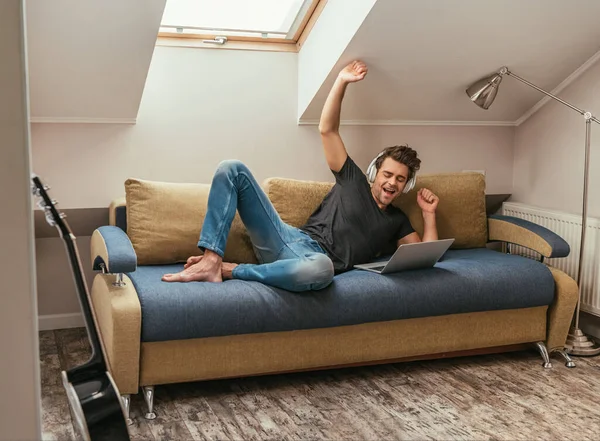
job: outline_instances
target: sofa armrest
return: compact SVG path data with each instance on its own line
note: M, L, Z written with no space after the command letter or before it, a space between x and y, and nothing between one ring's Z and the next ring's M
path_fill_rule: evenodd
M137 257L130 240L125 232L117 226L103 226L96 229L93 233L91 240L91 253L92 267L94 271L102 270L103 265L105 272L114 274L121 273L127 273L135 271L137 267Z
M548 258L565 257L569 255L570 251L570 246L565 240L555 233L544 227L529 221L511 216L499 215L493 215L488 217L488 223L489 241L501 241L516 244L533 250Z
M578 287L576 281L562 271L553 267L548 266L553 276L555 283L555 297L553 302L548 309L547 324L547 335L546 346L549 351L560 350L564 349L568 334L570 328L577 303L578 297Z
M138 294L131 280L125 274L122 285L114 285L115 276L107 274L97 274L94 278L90 297L94 314L94 319L103 344L109 370L121 394L137 394L139 387L139 373L141 342L141 325L142 315Z

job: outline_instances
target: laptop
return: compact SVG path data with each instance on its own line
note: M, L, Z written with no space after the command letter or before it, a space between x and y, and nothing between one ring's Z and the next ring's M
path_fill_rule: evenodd
M375 272L381 274L387 274L401 271L433 267L453 243L455 238L413 243L400 245L389 260L363 264L354 265L354 268Z

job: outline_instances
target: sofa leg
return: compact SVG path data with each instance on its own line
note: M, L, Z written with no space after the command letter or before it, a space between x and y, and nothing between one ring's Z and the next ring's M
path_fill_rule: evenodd
M543 362L542 366L547 369L548 368L552 368L552 364L550 360L549 354L545 345L543 342L538 342L537 341L536 346L542 357L544 362Z
M567 353L563 348L562 350L558 350L552 351L559 353L565 360L565 366L568 368L575 368L576 366L575 364Z
M132 425L133 423L132 419L130 417L130 412L131 396L128 394L124 395L121 395L121 398L125 412L126 421L127 425Z
M147 406L147 412L144 417L149 420L152 420L156 418L156 415L153 410L154 392L154 386L142 386L144 398Z

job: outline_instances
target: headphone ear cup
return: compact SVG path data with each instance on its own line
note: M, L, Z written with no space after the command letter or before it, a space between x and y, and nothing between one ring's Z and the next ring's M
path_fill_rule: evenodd
M415 186L416 182L416 175L412 178L410 179L403 190L403 193L407 193L412 190Z
M376 169L375 165L377 160L381 154L380 154L374 159L373 159L367 169L367 178L370 183L373 183L375 179L377 170Z
M373 183L375 180L376 174L376 170L374 162L370 169L369 174L369 182Z

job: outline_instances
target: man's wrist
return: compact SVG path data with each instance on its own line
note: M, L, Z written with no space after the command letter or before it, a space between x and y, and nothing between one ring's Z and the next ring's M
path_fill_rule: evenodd
M335 81L335 82L337 85L345 87L349 82L341 77L342 76L338 76Z
M422 211L422 215L425 222L426 223L431 222L435 222L436 218L436 214L437 213L433 212Z

